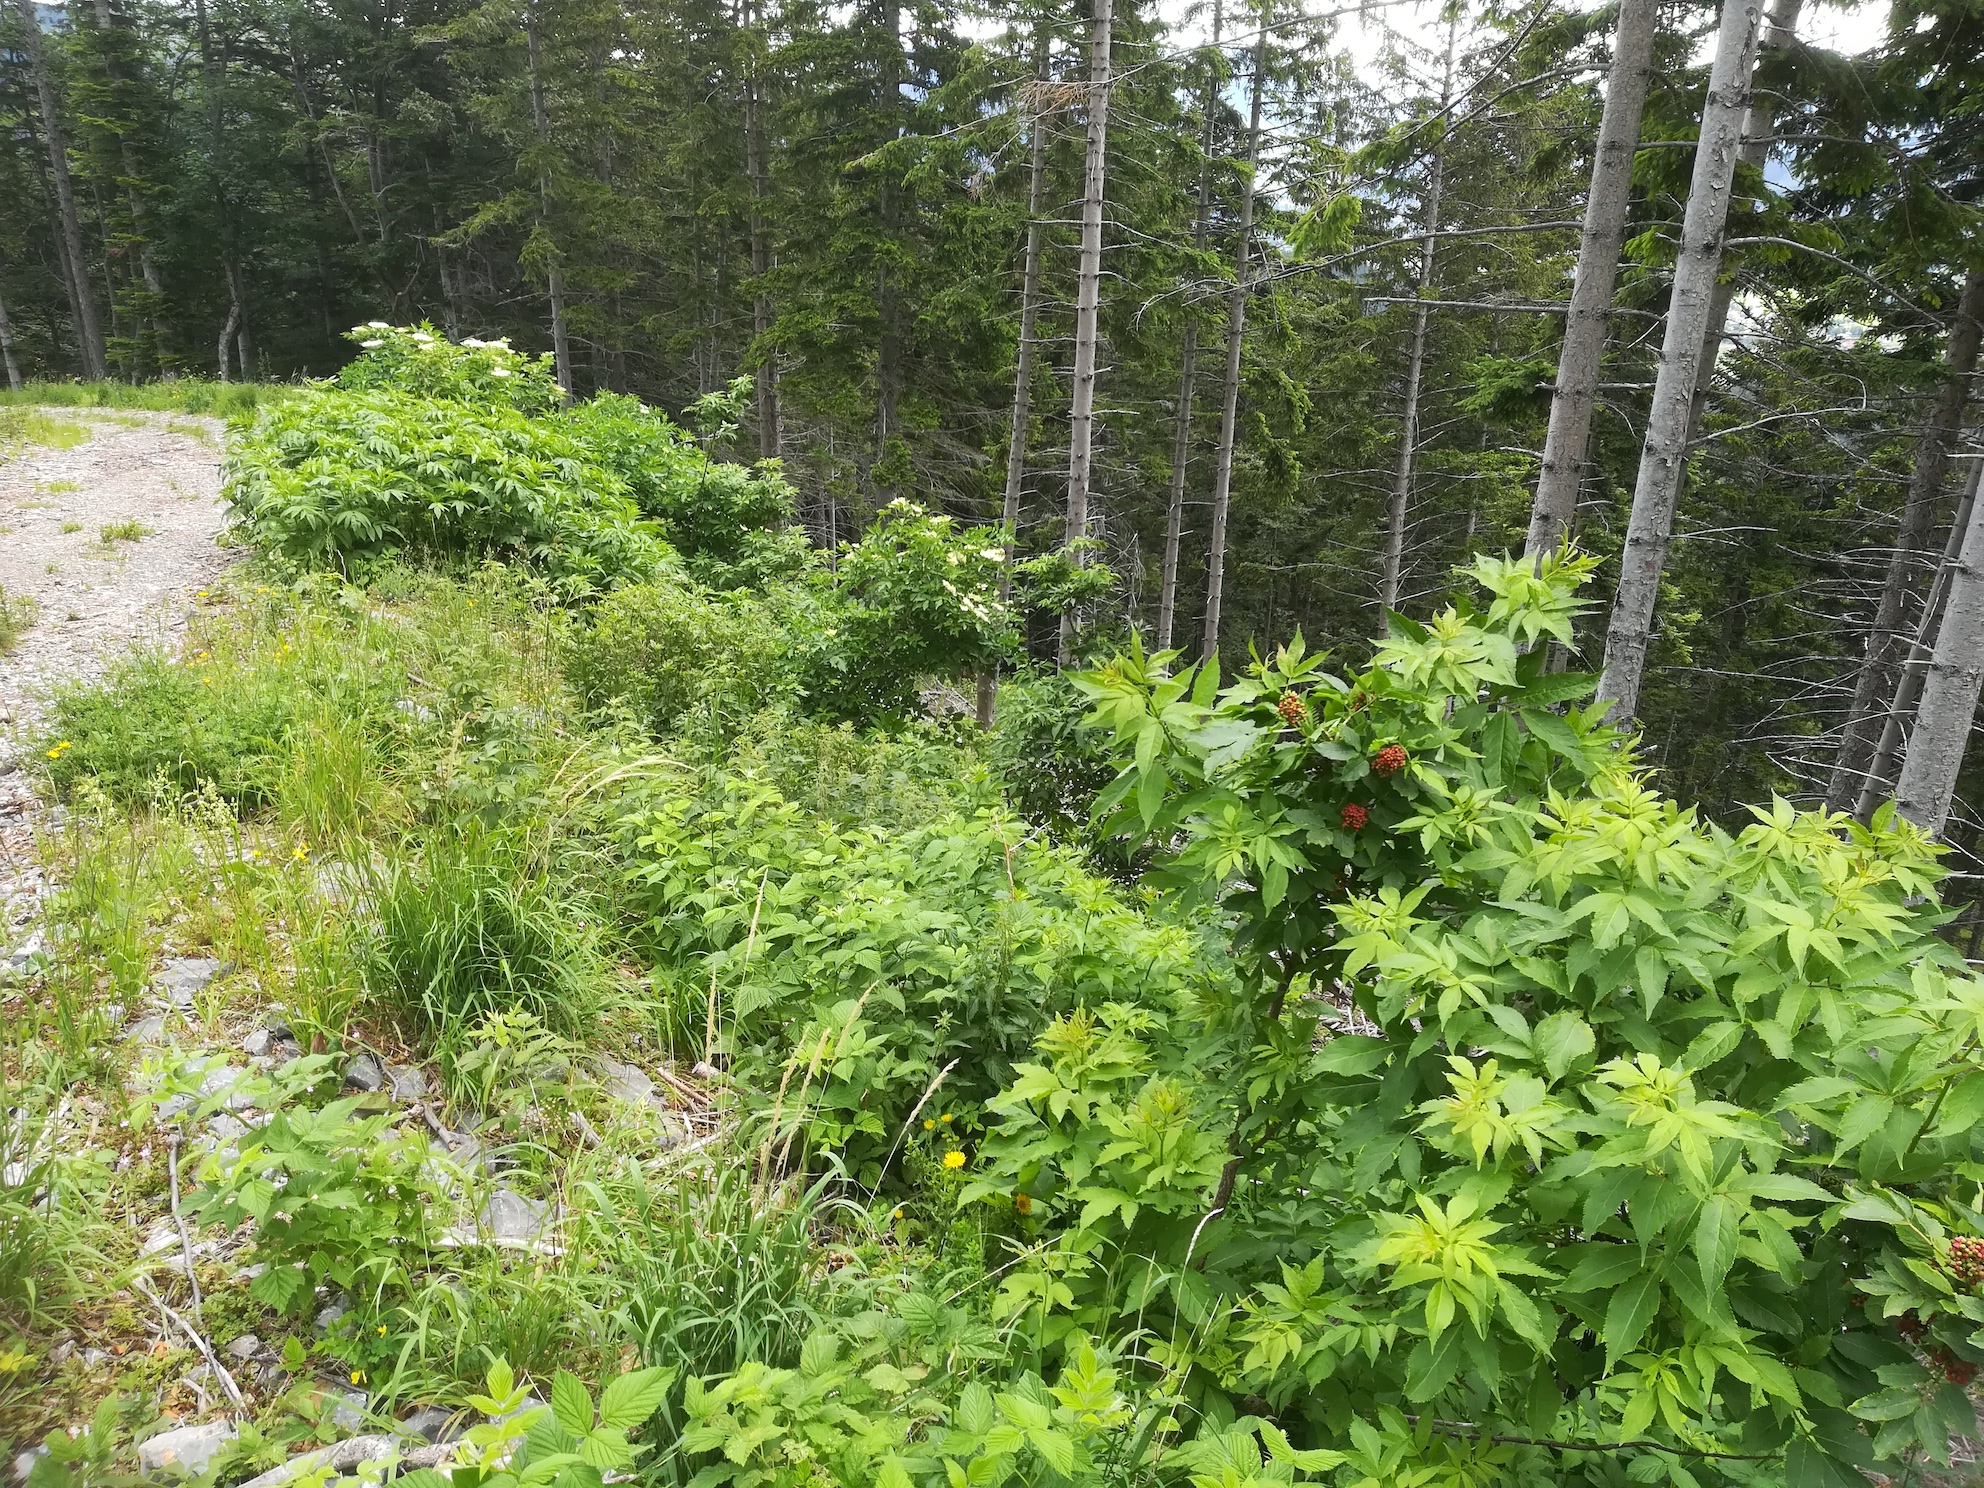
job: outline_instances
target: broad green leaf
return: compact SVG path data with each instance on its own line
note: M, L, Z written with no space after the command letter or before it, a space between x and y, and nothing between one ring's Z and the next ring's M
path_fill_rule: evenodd
M551 1391L551 1408L553 1417L562 1428L576 1435L583 1435L591 1430L594 1422L594 1412L588 1392L582 1382L570 1372L562 1369L556 1373Z
M1660 1280L1654 1273L1643 1273L1621 1286L1609 1303L1600 1337L1606 1348L1608 1370L1621 1357L1636 1346L1657 1313L1660 1301Z
M599 1424L623 1430L634 1430L647 1421L660 1406L674 1377L673 1369L651 1368L628 1372L615 1378L606 1385L599 1406Z
M1734 1260L1738 1243L1741 1208L1734 1199L1719 1193L1711 1196L1702 1204L1692 1243L1699 1262L1704 1289L1712 1294L1719 1290Z
M1535 1046L1553 1080L1561 1079L1573 1064L1592 1053L1597 1045L1590 1025L1577 1012L1566 1010L1548 1016L1537 1026L1534 1036Z

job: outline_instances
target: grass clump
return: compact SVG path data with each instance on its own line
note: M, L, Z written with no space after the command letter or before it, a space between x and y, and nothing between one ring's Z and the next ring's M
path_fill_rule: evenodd
M85 423L56 418L32 408L17 406L10 407L0 402L0 452L10 445L33 445L58 449L71 449L88 440L91 431Z
M130 409L224 416L247 414L266 403L294 394L295 388L283 384L221 383L208 379L191 377L134 384L122 382L31 381L21 390L0 389L0 408L39 406Z
M101 525L99 539L105 546L118 542L138 542L154 531L136 518Z
M15 648L26 631L34 625L39 615L39 608L32 596L8 594L4 588L0 588L0 655L4 655Z

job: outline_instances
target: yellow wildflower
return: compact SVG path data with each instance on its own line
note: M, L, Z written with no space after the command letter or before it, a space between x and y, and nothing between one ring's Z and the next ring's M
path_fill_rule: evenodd
M947 1113L938 1118L944 1123L951 1123L954 1119L953 1113Z
M934 1130L936 1124L934 1120L930 1119L925 1119L923 1123L924 1130L929 1131Z
M965 1165L966 1159L965 1154L957 1149L946 1153L943 1159L943 1165L946 1169L954 1171L960 1169Z

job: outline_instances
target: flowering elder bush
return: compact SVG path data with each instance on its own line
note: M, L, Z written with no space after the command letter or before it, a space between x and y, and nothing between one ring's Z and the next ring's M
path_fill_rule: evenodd
M1889 812L1869 828L1774 803L1733 834L1660 795L1593 709L1548 712L1591 680L1545 673L1539 638L1566 637L1589 560L1563 555L1541 567L1483 559L1471 571L1486 605L1457 605L1423 627L1397 620L1366 671L1340 679L1292 645L1226 689L1133 655L1085 680L1125 762L1103 806L1119 829L1155 840L1171 892L1210 899L1228 917L1244 979L1240 996L1079 1007L1051 1023L1003 1096L978 1195L1027 1194L1032 1252L1005 1277L1003 1304L1053 1338L1136 1312L1171 1388L1198 1399L1265 1400L1299 1446L1345 1452L1344 1482L1858 1484L1917 1459L1948 1461L1948 1434L1974 1429L1963 1386L1979 1361L1980 1122L1984 1122L1984 990L1939 938L1931 845Z
M437 334L429 323L399 327L376 321L349 330L344 338L360 346L360 355L331 379L336 386L349 391L392 391L492 408L510 408L526 414L546 414L563 404L566 396L556 381L554 360L549 353L533 356L513 350L506 338L490 341L470 337L457 344Z
M816 708L860 719L907 714L915 707L917 686L927 678L960 681L1015 654L1018 640L1011 611L998 595L998 581L1004 550L981 529L969 529L900 498L883 509L860 542L844 546L832 571L819 576L824 600L821 630L808 640L806 689Z

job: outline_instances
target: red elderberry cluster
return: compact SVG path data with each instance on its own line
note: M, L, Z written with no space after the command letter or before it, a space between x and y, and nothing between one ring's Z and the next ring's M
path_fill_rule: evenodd
M1277 705L1278 712L1286 724L1291 727L1299 726L1307 715L1307 705L1301 697L1293 693L1287 693L1282 696Z
M1960 1236L1952 1239L1950 1262L1947 1269L1952 1277L1966 1287L1974 1287L1984 1280L1984 1238Z
M1903 1313L1895 1322L1895 1329L1898 1335L1907 1341L1913 1342L1925 1336L1928 1331L1927 1325L1921 1320L1915 1311L1911 1309Z
M1354 832L1364 829L1368 822L1368 812L1364 807L1356 803L1347 803L1340 809L1340 823L1347 830Z
M1402 745L1394 743L1381 748L1373 757L1371 763L1372 770L1379 776L1391 776L1403 769L1408 761L1408 754Z
M1930 1362L1942 1371L1945 1379L1960 1386L1968 1386L1978 1375L1978 1367L1959 1358L1944 1348L1938 1347L1930 1350L1929 1355Z

